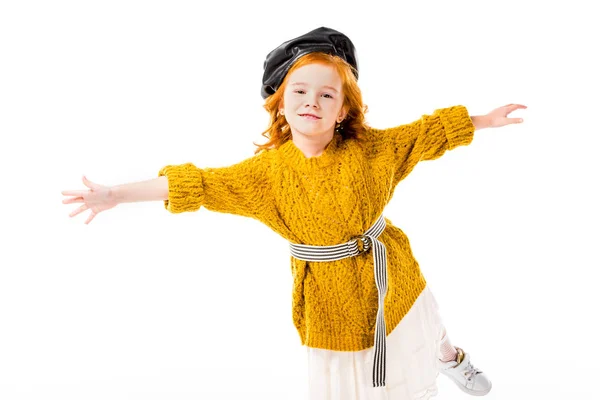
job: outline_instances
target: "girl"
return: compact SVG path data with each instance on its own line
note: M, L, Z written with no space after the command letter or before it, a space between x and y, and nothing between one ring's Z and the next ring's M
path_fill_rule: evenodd
M516 118L506 118L509 113L525 106L513 104L498 108L483 116L470 116L463 105L440 109L412 123L379 130L366 125L364 115L365 109L357 82L358 66L352 42L340 32L323 27L283 43L269 54L265 61L261 94L271 118L270 125L263 135L270 140L257 148L255 155L234 165L218 168L199 168L191 163L164 166L153 180L108 187L82 179L88 190L64 191L65 203L85 203L70 216L91 209L86 225L99 213L125 202L163 200L165 208L172 213L195 211L202 206L210 210L250 217L261 221L290 242L293 289L292 311L295 326L308 354L310 399L380 399L399 400L428 399L437 394L436 379L439 371L451 378L462 390L475 396L490 392L491 383L484 373L471 365L469 353L451 345L440 318L436 302L412 254L408 238L382 214L398 183L407 176L420 160L431 160L460 145L469 145L476 129L502 126L523 121Z

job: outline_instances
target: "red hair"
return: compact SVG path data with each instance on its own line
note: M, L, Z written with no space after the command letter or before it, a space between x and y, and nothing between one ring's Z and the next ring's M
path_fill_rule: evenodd
M283 100L283 94L287 85L289 77L293 71L308 64L317 63L334 67L341 78L344 97L343 107L348 111L342 125L341 133L344 139L354 138L360 141L365 139L364 133L368 128L365 121L365 114L368 108L362 101L362 95L353 71L353 67L340 57L320 52L313 52L300 57L288 71L282 83L275 93L269 96L265 101L264 107L270 115L270 122L268 127L261 135L269 139L267 143L260 145L254 143L257 147L255 153L272 148L277 148L292 138L292 134L284 116L278 113Z

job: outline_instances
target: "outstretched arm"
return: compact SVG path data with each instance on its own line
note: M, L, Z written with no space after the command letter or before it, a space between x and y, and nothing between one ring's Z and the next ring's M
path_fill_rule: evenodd
M267 174L269 164L266 151L234 165L226 167L199 169L191 163L176 165L167 165L160 170L157 178L113 186L106 186L90 181L84 176L83 181L87 190L62 190L63 195L73 197L63 200L63 204L83 203L80 207L69 214L72 217L89 209L91 212L84 224L88 224L101 212L115 207L121 203L129 203L147 201L164 201L165 208L172 213L197 210L202 206L214 211L242 215L261 220L273 207L274 203L271 197L270 183Z
M381 130L372 129L372 135L377 156L386 158L394 171L394 186L408 175L419 161L436 159L440 157L447 151L462 145L467 145L471 143L476 129L505 126L509 124L522 122L521 118L507 118L508 114L518 108L526 108L525 106L512 104L498 108L483 116L470 116L466 108L461 105L435 110L432 115L424 115L418 120L412 123Z

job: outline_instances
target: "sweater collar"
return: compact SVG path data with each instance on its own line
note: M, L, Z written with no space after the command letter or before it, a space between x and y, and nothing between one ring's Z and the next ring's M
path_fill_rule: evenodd
M293 143L292 138L279 147L279 150L285 159L292 165L307 167L323 167L329 164L335 160L335 156L339 148L340 143L342 139L342 135L338 132L334 132L333 138L327 145L323 151L319 156L311 157L306 157L300 149Z

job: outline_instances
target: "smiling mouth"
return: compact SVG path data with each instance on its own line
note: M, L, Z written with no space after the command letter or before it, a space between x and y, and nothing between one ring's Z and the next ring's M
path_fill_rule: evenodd
M301 117L314 120L320 119L320 117L318 117L308 114L300 114Z

